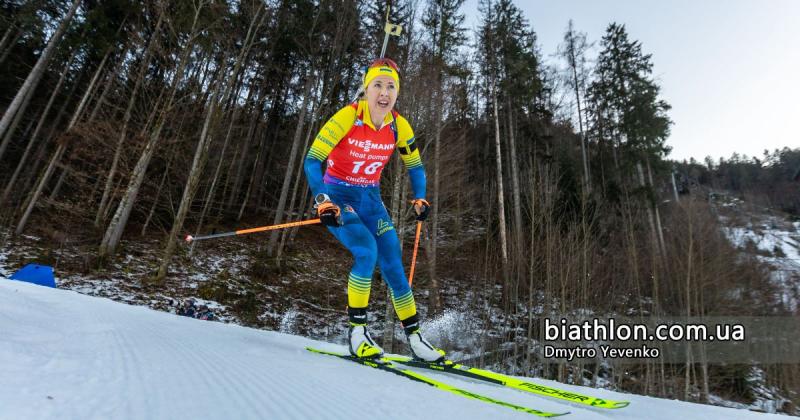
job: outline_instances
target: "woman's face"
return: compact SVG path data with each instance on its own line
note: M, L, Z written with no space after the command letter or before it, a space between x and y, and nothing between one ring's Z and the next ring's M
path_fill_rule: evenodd
M385 115L392 110L397 99L398 91L394 80L388 76L378 76L371 81L367 87L366 94L368 105L371 113L381 115Z

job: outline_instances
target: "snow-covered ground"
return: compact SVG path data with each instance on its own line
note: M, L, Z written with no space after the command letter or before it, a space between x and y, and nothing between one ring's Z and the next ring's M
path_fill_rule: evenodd
M341 351L343 347L285 334L187 318L65 290L53 289L0 278L0 419L162 419L187 418L220 419L438 419L535 418L531 415L450 394L391 374L305 351L305 346ZM634 419L638 420L743 419L780 418L775 415L633 395L560 384L550 381L536 380L544 384L611 399L632 401L629 407L618 410L604 410L579 407L501 387L471 382L441 374L430 374L455 386L516 404L553 412L571 411L564 419Z
M791 222L784 216L775 215L771 210L746 205L741 200L725 196L721 206L720 220L724 226L721 230L732 244L744 252L750 253L769 267L771 281L781 289L779 298L789 311L796 312L800 304L800 222Z
M764 261L794 269L800 269L800 222L795 222L790 230L778 228L776 224L770 223L764 223L756 228L752 224L747 227L733 227L723 228L726 235L735 246L743 248L751 241L759 250L773 256L760 256Z

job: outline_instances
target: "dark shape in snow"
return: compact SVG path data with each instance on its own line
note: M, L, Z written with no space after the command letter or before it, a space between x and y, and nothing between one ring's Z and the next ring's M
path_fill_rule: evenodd
M39 285L55 288L57 287L54 277L53 268L49 266L36 264L31 263L25 266L13 274L9 279L23 281Z
M198 319L213 321L215 318L213 312L204 304L197 306L195 300L190 298L184 301L182 305L179 305L176 311L177 315L190 317Z

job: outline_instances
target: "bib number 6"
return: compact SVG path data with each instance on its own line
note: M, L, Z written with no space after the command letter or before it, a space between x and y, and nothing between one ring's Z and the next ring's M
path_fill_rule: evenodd
M376 173L378 169L382 166L382 162L374 162L367 165L364 169L364 174L371 175ZM359 171L366 162L364 161L355 161L352 173L357 175Z

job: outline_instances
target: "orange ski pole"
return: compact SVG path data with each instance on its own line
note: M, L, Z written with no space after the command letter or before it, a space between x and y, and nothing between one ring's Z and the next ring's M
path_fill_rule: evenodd
M313 219L295 222L291 222L277 225L265 226L223 233L197 236L187 235L185 239L187 242L231 236L241 235L266 231L306 225L316 224L320 223L320 219L319 218Z
M409 277L409 286L412 285L415 268L416 260L418 249L421 231L422 221L417 221L414 249L413 250L412 259Z

